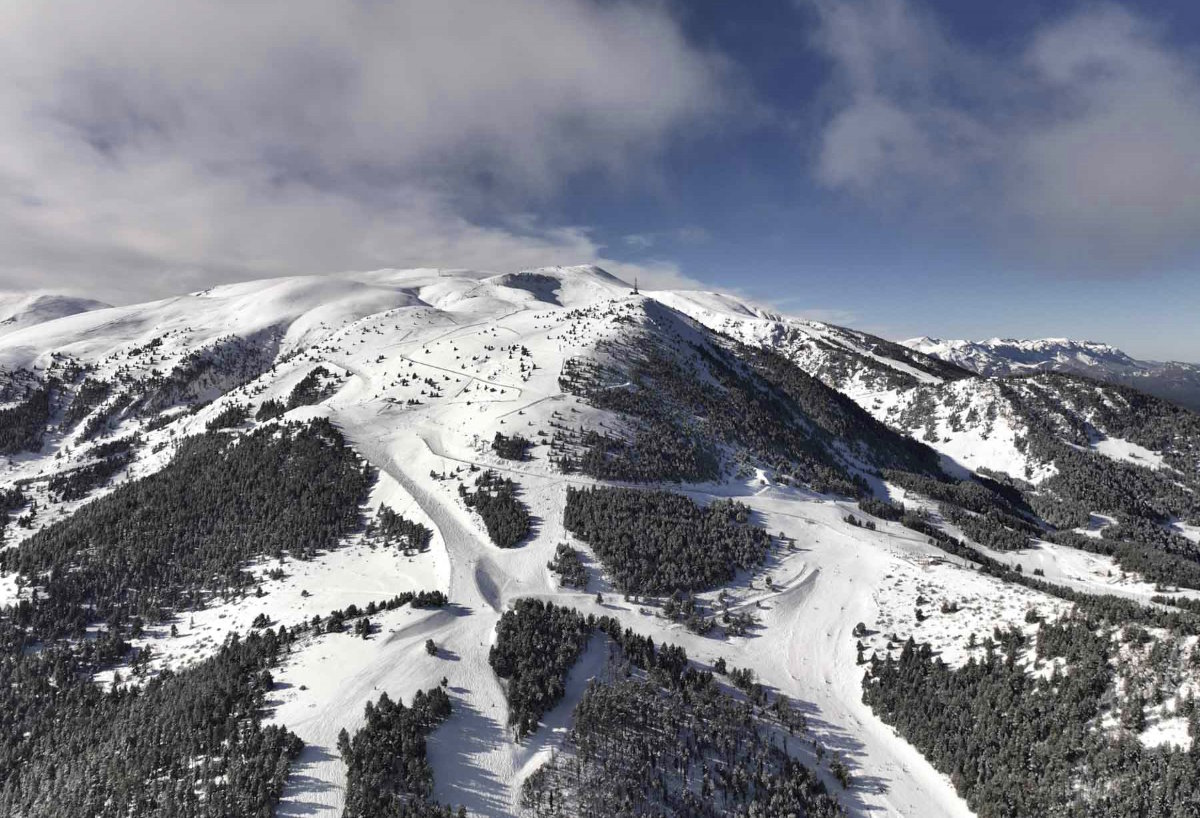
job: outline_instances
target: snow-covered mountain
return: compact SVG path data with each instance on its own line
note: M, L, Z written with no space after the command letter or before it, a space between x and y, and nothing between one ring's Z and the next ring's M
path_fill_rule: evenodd
M557 267L503 274L457 270L386 270L247 282L138 305L93 309L20 328L0 338L0 500L9 518L0 565L0 727L21 739L0 756L0 813L91 814L125 803L130 814L366 815L403 808L443 815L432 803L478 815L616 814L633 802L657 814L974 815L991 785L1021 793L1013 814L1048 814L1043 797L1079 799L1081 814L1113 814L1112 799L1149 790L1156 764L1190 764L1185 753L1139 749L1190 744L1185 697L1200 685L1191 651L1200 628L1200 422L1196 415L1131 389L1052 372L1001 378L854 330L787 316L715 292L641 292L597 267ZM1070 787L1040 779L1038 759L1061 734L1072 740ZM995 682L1007 702L1024 683L1006 732L961 709L988 698ZM1080 758L1112 758L1119 746L1122 771L1093 782ZM1045 736L1046 713L1065 721Z
M658 295L662 301L712 329L747 344L772 348L786 355L797 364L832 387L847 394L866 394L883 388L959 379L972 373L935 356L856 330L779 314L720 293L681 291Z
M1135 359L1116 347L1104 343L1056 338L1025 340L995 338L983 341L947 340L923 336L901 342L904 346L983 375L1023 374L1036 371L1066 372L1129 386L1190 408L1200 411L1200 365L1181 362L1161 362Z
M105 303L89 299L46 293L0 293L0 335L4 335L30 326L59 318L110 306Z
M735 308L733 299L713 294L671 293L660 297L720 333L780 352L798 366L854 400L879 421L932 447L942 455L944 467L957 476L979 471L1037 485L1056 477L1042 494L1049 496L1075 473L1062 463L1081 447L1129 463L1157 468L1165 458L1194 479L1197 475L1197 436L1200 430L1195 414L1133 389L1069 377L1065 372L1033 366L1018 368L999 358L985 360L968 344L916 340L895 344L854 330L777 315L755 308ZM1050 340L1043 342L1014 342L1032 358L1043 357L1050 348L1075 349L1081 361L1089 357L1116 362L1127 356L1107 345ZM1172 491L1164 485L1158 493Z

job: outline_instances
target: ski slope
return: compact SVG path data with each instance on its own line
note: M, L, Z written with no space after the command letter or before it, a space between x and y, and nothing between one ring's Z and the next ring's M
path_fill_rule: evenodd
M967 637L1010 626L1029 629L1026 612L1063 613L1068 604L981 574L898 525L882 522L874 532L844 522L853 507L813 493L777 485L768 472L686 489L700 502L736 496L769 532L784 532L793 547L777 550L758 577L741 576L726 590L760 622L747 637L701 637L614 592L592 557L588 592L562 588L545 566L559 542L571 542L590 556L562 527L566 487L595 482L554 470L537 432L559 417L617 422L562 391L557 379L568 357L590 354L622 330L621 314L633 314L651 299L751 344L799 335L847 349L922 383L942 383L923 366L879 354L838 328L775 316L726 296L667 292L632 294L628 285L596 268L548 268L510 276L466 271L394 270L236 284L143 305L92 310L30 326L0 337L0 365L51 372L69 355L96 376L132 382L175 367L192 351L231 336L257 339L270 352L270 364L238 386L208 382L214 402L150 432L136 417L122 420L110 437L141 431L147 443L124 476L142 476L164 466L180 442L229 405L282 399L317 365L332 373L337 390L317 405L295 409L284 418L328 417L381 476L367 510L385 504L435 531L430 551L409 557L355 539L311 562L261 562L253 571L284 570L281 579L263 579L261 598L217 601L177 626L177 636L157 627L143 638L155 645L155 667L180 667L212 654L229 631L244 631L259 613L288 626L347 605L384 600L406 590L443 589L453 604L441 610L399 609L377 615L378 630L366 640L344 633L307 636L275 674L271 719L295 731L306 743L280 804L280 815L337 816L344 801L345 769L335 747L339 731L358 729L365 705L385 693L400 700L447 680L454 713L429 740L437 800L482 816L519 815L520 784L554 749L589 678L605 674L609 647L597 636L569 678L568 695L533 737L517 743L507 728L504 690L486 662L497 619L516 598L533 596L616 618L635 631L683 646L695 661L751 668L767 686L790 697L806 713L814 738L847 763L856 785L844 792L815 754L807 758L854 816L970 816L948 780L863 705L853 626L862 621L869 628L868 655L911 637L932 643L952 665L968 660ZM490 543L479 519L459 498L456 487L477 467L495 469L516 482L536 521L534 535L516 549L501 550ZM14 457L4 479L30 479L34 497L53 507L37 481L51 470L82 461L89 445L67 433L49 439L43 455ZM1038 553L1003 555L1084 589L1108 587L1104 558L1067 556L1045 546ZM947 439L941 450L968 468L994 464L1014 447L1000 419L992 433L993 452L979 438ZM488 446L496 432L525 434L536 443L527 462L501 461ZM870 391L864 386L855 399L885 419L900 398ZM0 592L9 601L23 592L3 577ZM78 507L66 504L43 515L43 525ZM1141 597L1152 591L1131 578L1126 592ZM959 604L955 613L939 612L942 600ZM434 639L439 655L426 655L425 640ZM923 622L912 615L928 599Z

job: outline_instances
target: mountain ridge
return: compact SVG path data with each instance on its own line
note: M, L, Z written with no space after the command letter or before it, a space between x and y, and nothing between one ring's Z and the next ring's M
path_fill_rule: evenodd
M1113 345L1101 342L1073 340L1068 338L1016 339L994 338L983 341L951 340L923 336L904 340L900 344L983 375L1004 375L1038 371L1070 372L1133 387L1200 412L1200 365L1181 361L1157 361L1136 359Z

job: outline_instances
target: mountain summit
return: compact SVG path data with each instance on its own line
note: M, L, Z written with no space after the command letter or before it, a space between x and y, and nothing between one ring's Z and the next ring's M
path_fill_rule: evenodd
M59 318L93 310L105 308L110 305L95 300L47 293L22 294L18 293L0 294L0 335L8 334L30 326Z

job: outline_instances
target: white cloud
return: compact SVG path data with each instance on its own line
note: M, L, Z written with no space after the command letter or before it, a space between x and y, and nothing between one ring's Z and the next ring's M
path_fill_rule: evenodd
M414 264L512 269L527 265L605 260L585 229L503 217L560 193L567 180L586 171L629 185L646 175L667 139L714 116L726 102L730 71L720 58L692 47L660 4L635 0L509 0L505 3L288 0L242 3L201 0L113 0L100 4L17 0L0 6L0 65L7 87L0 99L0 286L81 288L112 300L173 292L213 281L285 273Z
M815 1L821 26L816 42L833 63L836 105L824 127L815 174L824 185L883 204L966 218L983 228L1016 257L1055 265L1073 272L1136 274L1160 269L1200 252L1200 72L1194 58L1171 45L1155 25L1116 5L1092 6L1031 31L1026 41L1004 54L980 53L950 39L933 18L906 0Z

